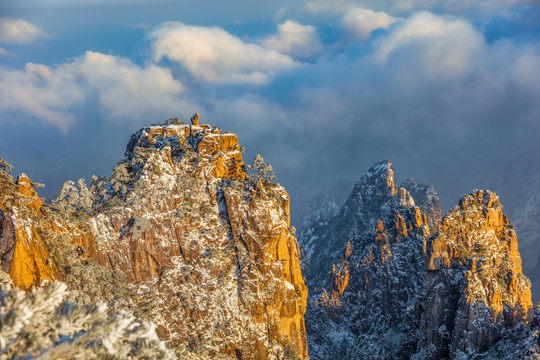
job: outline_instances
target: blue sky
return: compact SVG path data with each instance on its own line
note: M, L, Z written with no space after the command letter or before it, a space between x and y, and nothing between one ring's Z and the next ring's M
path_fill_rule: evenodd
M202 114L202 121L238 133L248 161L259 152L272 164L279 178L291 194L293 215L297 224L305 201L320 187L344 180L354 182L373 164L384 158L393 162L399 181L412 176L436 186L446 208L454 205L462 194L477 188L492 188L511 204L517 188L525 186L531 175L540 171L540 7L538 1L487 0L317 1L126 1L7 0L0 3L0 156L16 166L16 171L25 172L47 185L43 193L53 197L62 182L94 174L107 175L122 155L130 135L140 127L172 117L188 120L195 111Z

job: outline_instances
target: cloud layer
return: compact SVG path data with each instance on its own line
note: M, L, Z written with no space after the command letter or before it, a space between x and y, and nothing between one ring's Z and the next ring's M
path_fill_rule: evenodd
M317 56L324 48L321 40L315 27L307 25L302 25L294 21L289 20L284 23L278 25L278 33L267 38L262 43L262 45L267 48L275 50L283 54L289 55L294 58L302 61L311 60Z
M502 11L530 4L533 1L527 0L469 0L465 1L459 0L385 0L369 0L361 2L363 7L379 11L383 11L392 15L396 14L400 15L409 14L420 11L428 11L436 13L444 13L458 15L468 15L474 18L489 18ZM313 0L306 3L305 10L312 15L320 16L337 15L347 10L357 7L357 2L349 0Z
M488 182L505 175L505 166L519 153L540 155L540 145L535 136L540 132L540 43L535 35L490 38L476 16L468 17L468 12L483 7L512 9L514 3L470 1L462 14L438 15L434 12L453 4L435 1L383 2L360 8L349 2L312 3L312 15L295 18L287 11L280 13L280 21L250 37L239 24L237 34L234 27L195 26L182 23L165 23L149 28L139 60L90 50L55 65L30 62L19 67L0 67L0 124L19 120L40 121L72 135L77 124L84 121L84 114L97 112L104 123L129 135L135 125L162 120L179 114L187 119L195 112L202 113L202 120L237 132L247 150L246 159L260 152L272 163L282 181L293 195L293 212L298 214L299 199L307 197L320 187L338 180L355 180L372 164L382 159L393 160L401 177L415 176L436 186L444 197L452 201L473 188L490 186ZM404 10L408 4L416 10L427 8L434 10L408 13ZM312 16L321 9L325 9L325 18ZM531 171L524 166L519 171ZM469 179L484 179L477 183Z
M364 8L358 8L354 7L347 10L343 13L339 20L339 25L352 35L361 40L364 41L370 38L372 31L378 29L387 29L400 19L388 15L384 12L376 12L372 10Z
M46 66L41 64L27 63L23 70L12 70L0 67L0 111L25 114L41 121L57 127L63 132L67 132L77 118L77 114L84 113L87 107L93 105L89 99L95 94L104 116L112 120L125 119L140 120L154 116L156 113L173 112L179 104L177 97L182 91L182 84L173 78L170 70L151 64L145 67L136 66L129 59L88 51L83 55L73 61L54 66Z
M0 43L8 44L17 43L28 43L34 41L39 38L44 36L44 32L36 26L22 19L0 18Z
M265 84L273 74L282 70L294 68L295 64L293 59L275 50L265 48L255 43L246 43L222 29L215 27L209 27L191 26L180 23L167 23L154 30L149 35L152 41L153 60L157 62L164 58L179 63L196 78L203 81L225 84L249 83L256 84Z

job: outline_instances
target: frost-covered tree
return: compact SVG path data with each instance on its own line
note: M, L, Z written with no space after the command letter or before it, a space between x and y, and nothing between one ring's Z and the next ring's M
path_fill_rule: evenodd
M9 202L10 198L12 201L14 191L16 190L15 182L11 174L11 169L14 167L1 158L0 159L0 203Z
M78 192L73 181L67 181L62 185L59 196L55 200L55 202L60 208L65 209L71 206L69 204L75 204L78 200Z
M55 282L43 289L38 289L28 295L14 287L0 284L0 354L0 358L11 358L54 359L173 359L174 355L157 336L154 325L137 319L128 311L122 310L109 314L104 303L94 303L88 306L79 306L73 303L64 301L68 289L64 283Z
M3 181L4 178L11 177L11 169L14 167L8 163L2 158L0 158L0 177Z
M132 181L132 177L130 173L130 169L129 164L126 160L119 162L117 167L114 168L110 181L113 190L119 197L124 198L127 192L128 192L128 188Z
M59 195L54 202L56 208L65 212L69 213L82 212L90 213L92 209L92 195L88 189L84 179L79 179L76 187L74 181L68 181L62 185Z
M107 189L110 188L106 177L102 176L92 175L91 180L90 191L92 198L93 204L101 204L104 200L107 193Z
M85 180L81 178L81 179L78 180L77 187L79 195L79 206L83 209L89 212L92 208L92 196L87 186L86 185Z
M274 173L273 169L271 165L265 163L264 158L259 154L257 154L254 159L251 165L248 166L248 170L252 171L255 174L254 181L257 181L261 180L264 182L270 182L277 179Z

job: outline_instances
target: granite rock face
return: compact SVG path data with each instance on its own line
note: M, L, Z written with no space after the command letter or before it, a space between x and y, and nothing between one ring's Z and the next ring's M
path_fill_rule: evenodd
M430 185L419 182L412 178L411 178L400 184L400 187L406 189L414 200L416 205L421 209L422 213L426 215L427 221L430 228L436 230L442 219L439 197L434 187Z
M332 265L328 278L320 284L321 290L310 293L309 305L306 320L311 358L316 359L408 359L416 350L418 342L418 329L420 322L419 302L425 275L424 248L429 234L428 221L407 190L395 186L392 164L385 161L374 165L356 185L345 204L328 223L328 228L335 229L347 224L347 231L341 233L344 238L335 239L334 244L346 240L342 249L341 258ZM313 230L307 243L326 238L330 233L325 231L321 237ZM330 261L328 257L314 252L318 256L310 261L312 265L317 261ZM317 229L316 225L311 225L310 229Z
M21 174L15 182L8 174L3 180L0 196L0 257L2 270L10 275L14 285L24 290L29 290L37 286L43 286L55 280L61 280L62 278L42 238L36 228L37 222L41 215L42 202L34 189L34 185L25 174Z
M489 191L476 191L461 198L460 205L446 214L436 234L427 242L426 263L427 270L421 328L421 342L422 358L431 359L447 358L452 359L460 358L465 354L470 355L487 351L491 346L501 339L506 331L527 322L532 308L530 282L522 273L521 263L516 234L506 215L502 211L502 205L497 195Z
M309 261L310 266L304 269L304 274L309 288L318 288L328 276L332 270L332 266L338 263L347 244L351 239L360 238L363 234L374 231L378 221L386 217L391 210L401 206L401 202L411 201L410 205L415 206L408 193L406 198L400 199L398 195L399 188L394 184L393 168L389 161L382 161L371 168L354 186L352 191L344 204L334 216L330 216L330 220L325 220L328 226L323 226L317 221L303 225L299 232L299 240Z
M110 178L94 176L88 188L84 181L65 183L60 194L40 217L39 227L60 273L70 290L70 299L81 304L104 299L113 310L117 307L129 307L138 317L156 322L159 334L181 358L214 359L274 359L307 357L307 344L304 320L307 297L307 290L300 269L298 244L290 226L289 196L283 187L270 181L270 167L263 163L252 169L244 164L237 136L206 125L184 125L175 120L143 128L132 136L126 150L126 158L118 163Z
M92 208L99 208L99 214L88 219L82 232L70 234L89 258L115 272L124 274L128 283L153 298L153 305L149 310L161 333L182 356L223 357L239 357L245 359L273 359L286 352L292 352L301 357L308 356L304 322L307 293L300 270L297 241L290 231L288 193L280 186L257 177L247 177L237 136L231 133L221 133L207 125L194 126L170 124L146 127L131 138L126 151L126 159L116 167L101 200L98 180L94 184Z
M318 224L308 224L301 229L299 240L310 249L324 248L326 239L343 247L340 259L332 264L327 279L320 280L311 272L305 272L315 289L310 293L306 321L311 359L487 359L491 358L512 359L539 358L538 325L530 322L532 305L529 280L523 275L516 233L502 209L499 197L490 191L476 191L464 197L459 206L447 213L441 221L438 197L433 187L409 179L398 188L394 184L393 171L390 163L382 162L373 166L357 184L344 206ZM327 250L322 256L315 251L305 253L317 257L304 261L312 267L315 261L331 261ZM348 230L339 234L340 227ZM345 223L354 225L346 228Z

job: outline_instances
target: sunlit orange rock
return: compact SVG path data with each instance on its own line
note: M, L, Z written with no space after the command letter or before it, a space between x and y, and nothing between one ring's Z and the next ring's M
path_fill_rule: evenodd
M33 226L30 222L22 223L16 220L15 241L15 248L9 269L9 273L14 285L24 290L29 290L35 286L43 286L55 280L61 280L61 277L51 257L47 248Z
M308 355L304 317L307 299L307 289L300 269L298 245L290 227L289 196L283 187L255 175L247 176L237 135L220 131L204 124L193 125L169 124L145 127L130 138L125 158L115 169L99 208L75 221L69 218L59 219L50 222L51 231L56 235L68 238L79 247L81 264L88 260L123 276L137 294L148 294L131 301L135 310L148 307L147 316L156 323L161 334L180 356L211 359L224 355L245 359L271 359L277 354L294 353L302 359ZM75 215L83 211L79 203L70 204ZM94 196L101 191L94 186L89 196ZM72 198L83 200L81 195ZM154 305L148 308L150 300Z
M2 257L2 267L10 276L14 285L24 290L29 290L36 286L43 286L55 280L61 280L61 276L47 248L35 227L35 222L40 220L42 202L34 189L32 181L24 174L20 174L16 182L16 191L13 195L15 199L11 207L0 206L0 250Z
M463 197L459 206L446 214L438 231L427 243L427 267L428 271L426 281L427 291L421 328L422 334L421 348L426 349L429 359L454 358L460 352L474 351L483 352L501 338L504 329L509 329L521 322L527 322L532 307L530 282L522 273L520 255L518 251L516 235L506 216L502 212L502 206L497 195L490 191L476 191ZM436 330L443 327L447 329L445 333Z
M34 188L32 181L23 173L17 179L16 183L19 197L19 201L22 202L22 206L36 211L39 216L42 204L41 200L37 194Z

